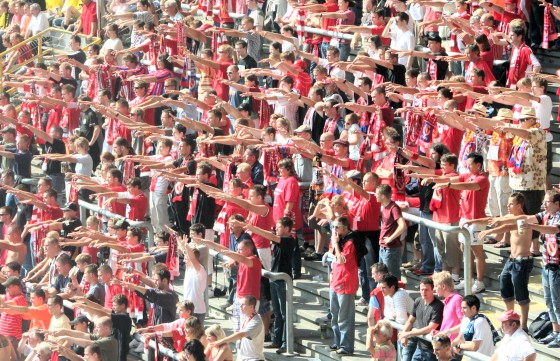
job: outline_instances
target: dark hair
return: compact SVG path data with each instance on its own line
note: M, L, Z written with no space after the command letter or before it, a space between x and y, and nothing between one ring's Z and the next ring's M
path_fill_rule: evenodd
M364 85L368 85L371 88L373 84L372 80L368 77L362 77L358 79L361 80Z
M183 351L187 352L188 353L194 357L195 361L205 361L206 357L205 359L204 347L200 341L196 339L193 339L185 344L183 347Z
M255 191L256 195L262 197L260 198L264 199L266 195L266 187L260 184L256 184L251 187L251 189Z
M462 301L470 308L475 307L477 311L478 312L480 308L481 302L480 304L480 299L475 295L467 295L463 297Z
M379 282L380 283L385 283L389 288L394 287L396 292L399 288L398 282L398 278L395 276L391 274L386 274L384 275L383 275Z
M420 284L429 285L430 285L433 290L434 288L434 283L433 279L428 277L425 277L420 280Z
M109 173L113 178L117 178L119 183L122 183L123 179L123 175L121 171L119 169L115 168L109 171Z
M475 152L471 152L467 157L467 159L472 159L474 163L480 164L482 167L484 160L483 156L479 153Z
M21 273L22 266L17 261L13 261L6 264L5 263L5 267L7 267L13 271L19 273Z
M195 223L190 226L190 230L197 234L201 234L204 235L206 229L204 225L200 223Z
M128 307L129 301L127 296L121 293L114 295L112 299L113 304L115 304L116 303L120 305L125 305L123 306Z
M525 30L523 27L517 26L515 26L510 28L510 32L511 32L518 36L522 36L524 41L525 37Z
M293 220L289 217L282 217L277 220L277 221L280 225L284 227L288 227L291 232L292 229L294 224Z
M95 343L90 343L92 344L87 345L84 350L91 354L95 354L99 356L97 358L102 359L100 346L99 345Z
M516 203L522 207L523 208L525 204L525 197L522 193L518 192L513 192L510 196L510 198L515 199Z
M127 185L129 185L133 187L140 188L141 188L142 184L142 182L140 178L136 177L135 178L129 179L127 183Z
M453 98L453 93L450 88L445 87L441 87L436 91L440 94L445 98L448 100L454 99Z
M433 143L430 147L432 149L436 152L441 156L450 152L446 145L440 142L435 142L437 143Z
M169 270L165 269L161 269L156 273L160 278L163 282L164 279L168 279L167 280L169 284L171 278L171 274L170 274Z
M44 290L40 288L38 288L31 291L31 294L34 294L35 296L43 299L43 302L46 298L46 294Z
M56 305L57 305L61 307L63 306L63 301L62 297L58 295L53 295L55 296L51 296L50 298L55 306Z
M440 159L440 162L446 162L456 167L458 164L458 158L455 154L451 153L447 153L443 155L442 155Z

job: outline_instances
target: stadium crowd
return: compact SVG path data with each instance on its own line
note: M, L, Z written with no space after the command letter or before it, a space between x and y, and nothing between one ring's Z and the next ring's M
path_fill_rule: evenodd
M128 352L163 358L147 341L173 349L184 360L264 360L264 347L286 352L286 282L261 277L262 270L285 273L294 279L302 279L302 259L322 262L329 270L330 304L328 315L334 336L329 349L341 356L354 354L356 303L369 309L366 348L374 360L401 360L460 360L462 351L477 351L496 360L536 360L536 352L527 333L530 298L528 283L535 262L543 262L542 283L553 332L539 341L551 348L560 348L560 259L558 252L560 189L552 187L552 100L547 94L548 83L560 83L560 76L540 74L542 66L532 50L560 48L560 8L544 0L449 1L425 0L301 1L291 0L109 1L101 12L93 0L1 1L0 7L4 75L0 103L1 143L0 226L0 360L126 360ZM484 243L511 250L500 274L499 291L507 310L499 317L501 336L481 310L477 294L486 292ZM233 333L227 335L219 324L204 328L208 312L206 298L221 293L211 280L222 272L228 285L226 309L232 312ZM50 26L70 31L65 49L37 61L37 39ZM461 274L465 241L471 244L475 282L464 298L457 292L465 289ZM465 227L470 238L405 221L403 211L444 225ZM400 279L403 269L420 277L420 297L413 301ZM95 203L104 214L79 208L78 201ZM183 293L179 296L172 281L183 275ZM227 260L218 266L208 252L212 249ZM405 325L398 334L387 320ZM417 336L433 335L431 342Z

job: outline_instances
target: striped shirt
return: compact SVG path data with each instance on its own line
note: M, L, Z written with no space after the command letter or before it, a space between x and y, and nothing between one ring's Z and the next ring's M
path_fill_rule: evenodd
M18 340L22 338L22 326L23 314L9 314L3 311L0 315L0 334L7 336L13 336ZM22 293L13 297L6 294L5 301L17 306L27 306L27 302L24 294Z

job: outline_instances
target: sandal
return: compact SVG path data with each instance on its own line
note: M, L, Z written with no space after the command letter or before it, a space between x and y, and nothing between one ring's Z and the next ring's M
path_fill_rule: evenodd
M486 244L495 244L499 242L496 238L490 237L486 237L483 243Z
M494 243L494 248L506 248L510 247L510 244L508 244L504 241L501 241L499 242L495 244Z

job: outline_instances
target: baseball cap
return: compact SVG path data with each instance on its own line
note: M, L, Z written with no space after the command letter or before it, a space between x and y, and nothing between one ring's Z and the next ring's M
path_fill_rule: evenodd
M126 220L119 220L114 223L114 228L117 229L128 229L130 225Z
M442 43L442 38L438 35L437 35L431 34L433 35L429 35L427 38L428 41L434 41L440 43Z
M349 142L345 140L339 139L338 139L334 141L333 144L334 145L338 144L346 147L349 147Z
M75 203L69 202L65 204L65 206L61 208L63 212L64 211L68 211L70 210L78 212L78 207Z
M22 284L20 278L19 278L15 276L11 276L3 283L1 284L5 287L8 287L12 285L18 285L21 287Z
M79 315L79 316L74 319L74 320L69 323L72 325L76 325L78 323L91 323L91 321L84 315Z
M518 321L520 320L520 316L513 310L506 310L508 311L504 311L498 318L498 320L502 322L509 321Z
M347 172L346 173L347 178L352 179L356 179L360 180L363 178L363 174L360 172L356 170L351 170Z
M294 133L311 132L311 128L307 125L302 125L300 126L294 130Z
M11 134L16 135L16 129L13 127L6 127L1 130L0 131L2 133L13 133Z

